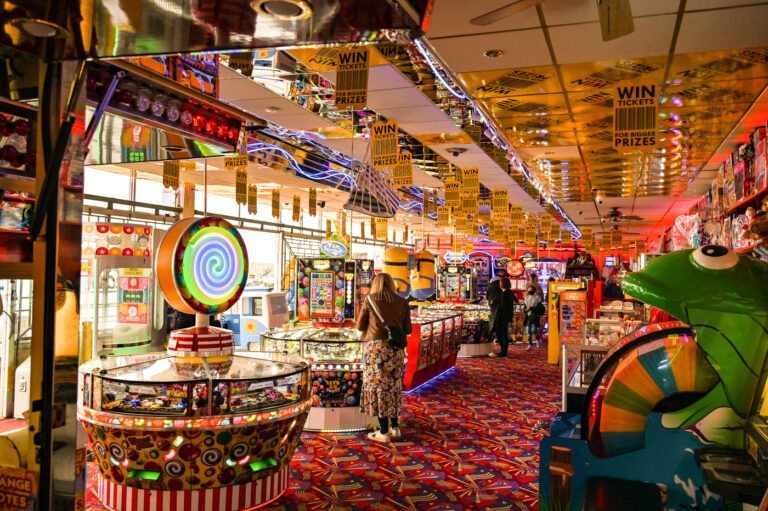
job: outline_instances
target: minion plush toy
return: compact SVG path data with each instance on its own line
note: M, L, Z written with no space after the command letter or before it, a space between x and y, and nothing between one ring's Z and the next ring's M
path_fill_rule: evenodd
M435 293L436 274L435 269L435 255L429 251L423 250L416 254L416 267L412 270L410 278L411 284L411 288L410 295L419 300L424 300Z
M383 271L392 277L396 286L398 295L405 298L409 295L411 288L409 281L408 258L409 254L405 249L397 247L387 248L384 254L384 262Z

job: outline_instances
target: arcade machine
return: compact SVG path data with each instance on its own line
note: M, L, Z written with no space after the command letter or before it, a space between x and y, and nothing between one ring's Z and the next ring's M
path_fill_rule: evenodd
M236 348L240 349L262 351L261 344L261 336L265 331L282 326L289 321L288 307L285 293L246 289L241 296L238 306L234 307L235 311L221 315L222 327L233 330Z
M454 311L440 310L418 312L411 311L412 330L408 338L408 344L406 350L406 364L404 380L404 388L405 392L411 392L427 382L450 370L455 366L456 358L459 350L460 334L463 323L461 314Z
M632 510L675 509L723 510L742 508L737 501L756 503L766 488L763 472L754 470L763 459L764 433L760 387L768 346L768 304L763 283L768 279L768 264L719 246L708 245L697 249L680 250L654 259L643 271L627 275L624 282L625 292L683 321L648 325L625 337L609 350L589 384L580 414L559 413L540 446L540 501L542 509L613 509ZM745 465L744 447L756 462Z
M550 278L557 280L563 280L565 275L566 267L566 263L561 260L553 258L539 258L525 261L525 268L526 280L531 273L536 273L538 277L538 281L546 296L547 292L547 283Z
M493 347L488 328L490 309L487 305L477 304L452 304L435 302L431 305L424 307L424 311L445 311L462 314L456 317L461 324L459 329L454 325L460 345L457 358L488 356L492 351Z
M495 274L494 271L494 259L492 255L483 251L474 251L469 254L469 260L473 267L475 268L477 277L477 294L480 299L485 297L488 285Z
M86 348L87 359L91 356L136 354L149 352L155 338L158 347L164 339L165 323L164 312L154 305L163 301L155 296L155 287L153 273L153 228L149 226L114 224L83 224L83 297L91 300L83 304L84 330L91 341ZM159 320L152 315L156 312L161 312Z
M441 265L437 283L439 300L445 302L465 302L477 299L477 276L475 268L464 258L460 263L444 257Z
M310 361L313 373L312 386L312 405L305 427L307 431L330 432L344 432L367 430L377 419L363 413L360 404L364 366L363 359L363 343L359 340L360 334L355 328L300 327L291 329L272 329L262 334L262 351L299 355Z
M157 249L158 279L165 298L175 309L197 314L197 326L172 332L167 351L124 356L100 357L79 367L78 414L93 447L93 458L99 472L96 493L103 504L114 511L159 510L177 506L202 511L218 509L242 510L259 507L280 496L288 486L289 466L311 404L309 365L298 357L279 354L234 351L233 332L208 326L209 315L227 310L241 296L247 276L247 254L240 233L222 218L185 219L172 226Z
M297 260L296 281L297 319L302 322L309 321L318 326L354 326L356 313L368 293L374 275L373 260L347 260L340 258L301 258Z

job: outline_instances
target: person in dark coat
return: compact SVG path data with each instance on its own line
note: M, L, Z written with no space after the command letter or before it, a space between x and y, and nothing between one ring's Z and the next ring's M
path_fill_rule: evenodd
M501 347L498 357L506 357L508 352L508 347L510 341L508 327L514 316L514 307L517 300L511 289L511 281L506 277L499 280L499 292L494 301L495 305L495 311L493 305L491 311L491 316L489 328L496 334L497 341Z

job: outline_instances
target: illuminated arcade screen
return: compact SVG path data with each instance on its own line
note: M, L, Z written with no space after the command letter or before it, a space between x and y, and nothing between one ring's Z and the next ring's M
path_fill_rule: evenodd
M446 274L446 298L458 298L461 296L460 287L460 282L461 274Z
M310 281L309 312L310 317L323 318L332 318L334 315L334 272L310 272Z

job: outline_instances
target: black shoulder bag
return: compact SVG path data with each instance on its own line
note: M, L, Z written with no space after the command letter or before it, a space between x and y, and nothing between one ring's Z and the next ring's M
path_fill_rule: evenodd
M391 347L398 349L404 349L407 345L407 337L404 331L400 328L396 326L391 326L384 321L376 305L368 294L367 298L371 307L379 321L382 323L388 334L387 342Z

